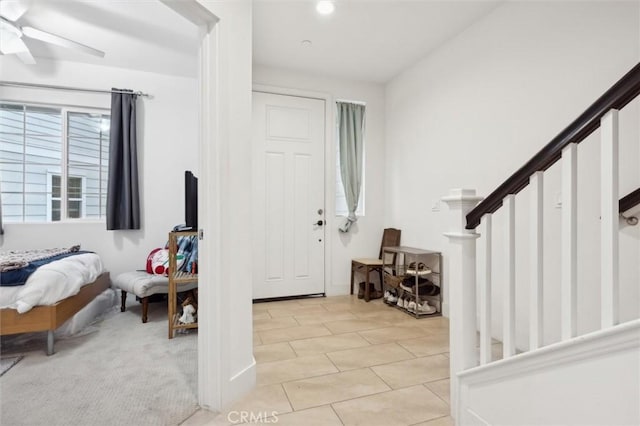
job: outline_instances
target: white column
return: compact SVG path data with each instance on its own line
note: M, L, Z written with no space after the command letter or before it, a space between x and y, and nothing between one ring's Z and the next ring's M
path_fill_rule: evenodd
M562 192L561 267L561 337L563 341L576 336L577 330L577 144L571 143L562 150Z
M480 236L475 231L465 229L466 223L466 215L482 198L475 195L475 190L461 189L453 189L448 196L441 198L449 207L451 223L449 231L444 234L450 240L446 251L448 269L446 274L449 291L450 349L451 410L453 418L459 418L456 413L458 406L458 388L457 373L478 365L477 347L476 300L476 239Z
M529 350L535 350L543 345L543 266L543 180L544 172L538 171L531 176L530 180L531 196L530 241L531 245L530 252L530 270L531 274L530 283L530 344Z
M503 201L503 208L505 209L507 217L507 225L506 238L507 250L505 262L507 270L507 278L503 293L503 360L515 355L515 263L516 259L515 232L515 194L510 194L505 197Z
M619 252L618 239L619 235L618 220L619 215L618 160L618 110L609 110L601 120L601 253L601 328L610 327L618 323L619 270L618 256Z
M484 257L481 261L484 270L479 276L479 297L480 339L480 364L483 365L491 362L492 358L491 345L492 340L491 327L491 323L492 269L492 214L485 214L481 220L484 225L483 232L484 251L483 255Z

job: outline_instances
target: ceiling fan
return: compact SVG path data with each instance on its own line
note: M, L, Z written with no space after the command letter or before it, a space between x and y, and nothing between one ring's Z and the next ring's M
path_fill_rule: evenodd
M51 33L28 26L21 26L16 23L23 15L26 11L27 7L19 2L5 0L0 2L0 54L15 54L26 64L34 64L37 63L23 39L34 39L59 46L80 51L89 54L100 57L104 57L105 53L101 51L77 42L62 37Z

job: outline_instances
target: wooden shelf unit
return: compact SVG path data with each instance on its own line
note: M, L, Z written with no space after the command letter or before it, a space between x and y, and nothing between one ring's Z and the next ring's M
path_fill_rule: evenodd
M179 288L181 284L194 283L198 283L198 275L181 271L177 271L178 238L183 237L192 237L198 235L197 231L173 231L169 233L169 268L170 272L169 277L168 310L168 335L169 339L173 339L175 330L186 329L191 329L198 328L197 321L190 324L180 324L179 319L181 315L177 310L177 294L180 290Z

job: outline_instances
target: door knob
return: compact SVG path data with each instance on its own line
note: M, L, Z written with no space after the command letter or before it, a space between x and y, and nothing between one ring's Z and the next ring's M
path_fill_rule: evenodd
M313 223L313 225L322 226L324 225L324 221L322 220L318 220L318 221Z

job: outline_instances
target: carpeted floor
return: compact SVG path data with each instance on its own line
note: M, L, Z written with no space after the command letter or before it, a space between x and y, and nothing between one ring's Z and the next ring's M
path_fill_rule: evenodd
M197 400L197 331L192 331L188 334L179 334L171 341L167 337L166 303L152 303L149 307L149 322L143 325L141 321L141 306L132 300L124 314L117 307L108 312L104 318L85 329L80 335L56 341L55 354L48 357L44 352L46 333L15 336L4 336L1 342L2 357L25 355L23 359L0 377L0 425L96 426L107 425L178 425L198 409Z
M19 356L9 356L0 358L0 377L3 375L10 369L20 361L24 357L21 355L17 355Z

